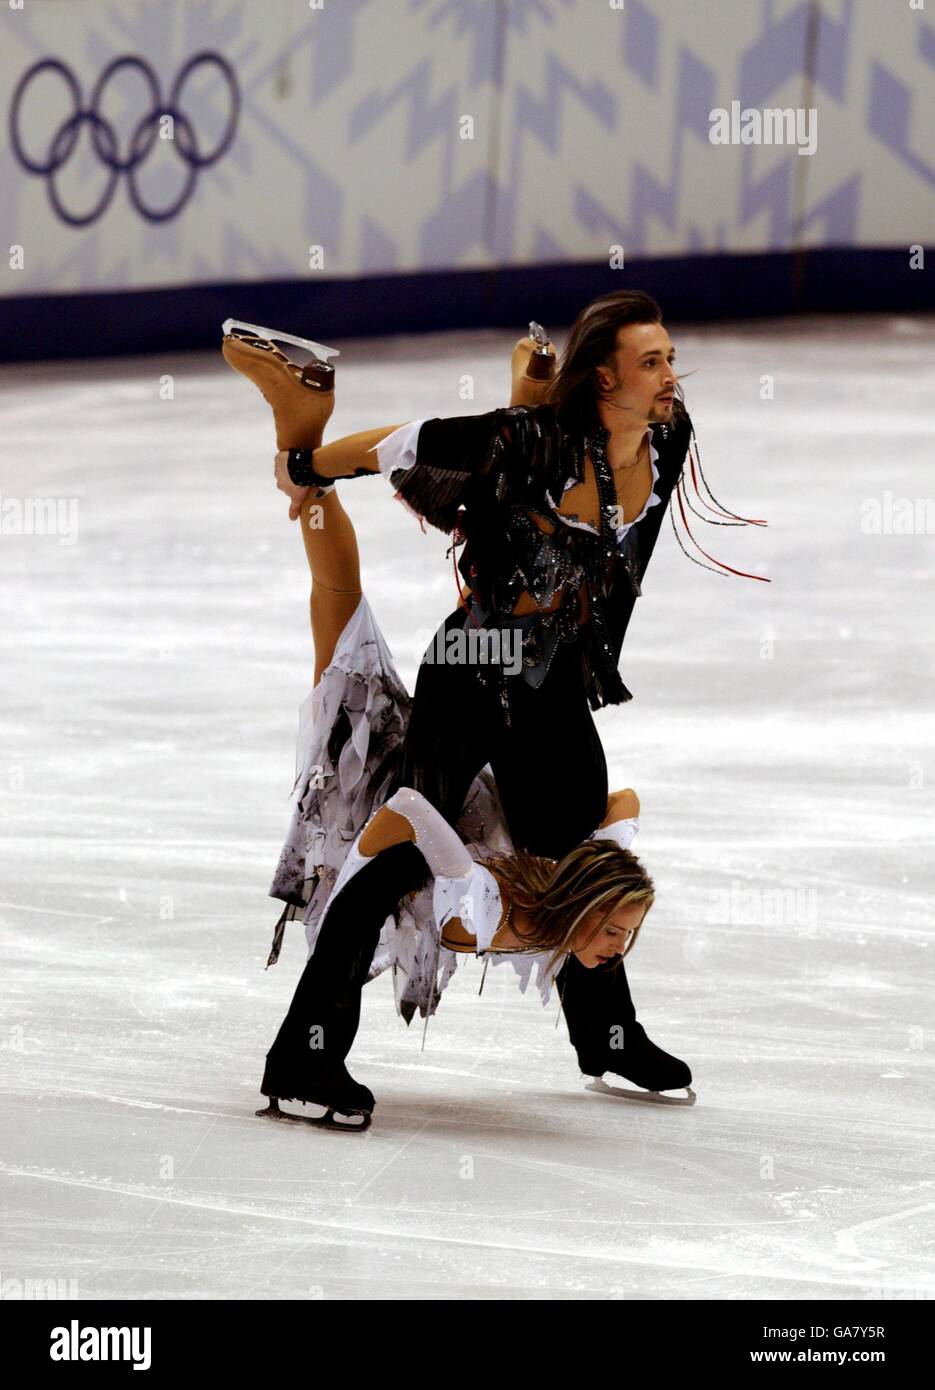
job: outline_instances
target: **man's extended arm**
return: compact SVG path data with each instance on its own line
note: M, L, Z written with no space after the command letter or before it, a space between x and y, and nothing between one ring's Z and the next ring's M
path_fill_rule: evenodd
M471 486L489 472L498 447L504 444L504 410L496 410L479 415L429 419L422 422L415 437L401 434L399 441L388 440L380 452L385 455L381 464L397 494L411 510L440 530L450 533L456 524L459 509L469 504Z
M330 483L335 479L383 472L409 508L441 530L452 532L459 507L465 503L470 483L485 474L490 467L498 444L503 445L509 432L503 417L507 412L496 410L484 414L414 421L402 426L383 427L350 435L313 450L292 450L287 453L289 479L299 488Z
M380 471L378 456L374 451L381 442L402 427L393 425L358 432L313 449L294 449L285 451L289 475L296 486L320 485L341 478Z

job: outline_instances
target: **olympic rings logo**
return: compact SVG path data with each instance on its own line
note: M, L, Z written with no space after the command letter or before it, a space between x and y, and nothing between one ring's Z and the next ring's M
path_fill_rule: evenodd
M120 174L126 174L130 199L141 216L152 222L164 222L176 217L191 197L198 171L215 163L228 150L236 132L241 98L234 73L227 61L217 53L203 51L188 59L175 78L167 102L163 103L159 83L150 65L139 57L127 55L111 61L96 82L88 108L83 107L81 87L72 72L60 60L49 58L32 65L19 81L10 108L10 140L17 159L28 172L46 176L51 204L62 221L77 227L91 224L105 212L112 198ZM31 158L25 151L20 133L20 109L31 83L45 71L60 73L68 89L74 109L52 136L45 160ZM205 65L218 68L228 88L229 114L222 137L211 152L201 152L193 124L180 107L183 89L190 76ZM61 202L55 176L72 155L84 123L90 125L93 150L110 173L101 198L91 212L79 215L69 212ZM159 134L160 124L165 117L172 117L173 137L170 142L189 169L182 190L170 206L159 210L146 205L139 191L136 171L150 153ZM141 73L148 87L150 110L140 118L132 133L125 157L120 155L118 134L98 110L107 85L116 72L129 68Z

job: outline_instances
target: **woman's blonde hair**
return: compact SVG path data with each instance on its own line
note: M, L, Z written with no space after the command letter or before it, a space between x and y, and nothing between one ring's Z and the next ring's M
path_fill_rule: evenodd
M617 907L645 902L647 912L655 900L654 882L635 855L609 838L584 841L558 861L517 850L509 854L498 854L484 860L485 867L501 881L514 905L529 913L533 921L522 933L513 925L517 937L526 945L554 951L548 963L549 970L572 945L586 917L596 909L607 909L587 941L593 940ZM646 913L632 934L622 955L628 954L634 947Z

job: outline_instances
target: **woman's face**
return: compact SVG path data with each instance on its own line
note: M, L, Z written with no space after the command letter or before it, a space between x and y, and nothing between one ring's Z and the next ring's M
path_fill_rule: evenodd
M588 968L596 968L621 955L626 948L631 935L639 926L647 909L645 903L632 903L617 908L611 913L604 925L589 942L588 938L606 912L605 906L594 910L584 919L575 941L582 942L581 948L573 947L573 952L578 960Z

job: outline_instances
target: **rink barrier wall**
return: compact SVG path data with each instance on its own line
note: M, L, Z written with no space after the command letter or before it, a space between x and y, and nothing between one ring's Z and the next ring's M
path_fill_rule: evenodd
M934 277L910 269L907 249L894 249L818 249L795 253L650 259L616 272L603 265L561 265L436 272L331 280L245 282L71 295L42 295L0 300L0 361L123 355L218 347L222 319L229 316L277 327L321 340L497 327L520 330L534 317L554 330L571 322L589 298L624 287L641 289L657 298L668 322L744 319L805 313L880 312L935 312Z
M632 282L657 293L670 317L698 318L931 307L924 274L907 279L908 250L932 233L935 184L929 134L935 120L935 4L844 0L502 0L460 5L440 0L283 0L279 3L120 0L27 0L0 8L0 158L3 168L3 355L45 357L69 351L59 315L82 314L81 341L93 334L97 354L212 343L218 314L263 318L335 336L520 323L533 313L559 327L594 293ZM746 144L732 121L736 113L808 116L807 139L758 135ZM730 140L712 140L712 120L730 109Z

